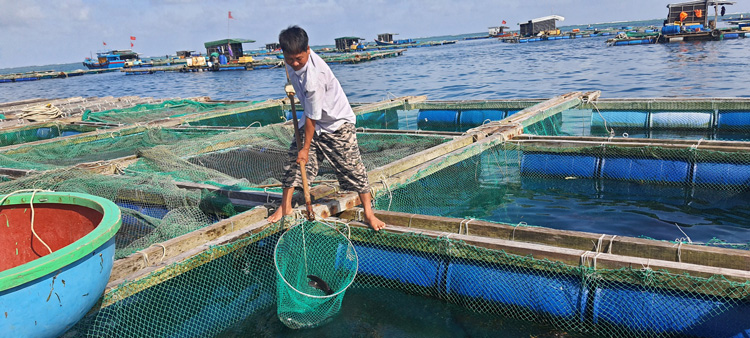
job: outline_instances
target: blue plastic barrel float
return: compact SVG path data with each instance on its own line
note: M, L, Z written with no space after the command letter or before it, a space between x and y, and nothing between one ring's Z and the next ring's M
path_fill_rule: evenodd
M422 130L449 131L458 131L459 111L457 110L428 110L420 109L418 113L417 122L418 128Z
M731 131L746 130L750 133L750 111L721 111L718 113L717 124L717 130L729 130Z
M87 194L45 191L32 193L35 214L32 232L30 210L31 192L9 195L0 208L0 214L5 215L7 226L0 227L0 246L7 249L0 256L0 307L5 312L0 318L0 326L4 333L19 337L56 337L67 331L93 307L102 295L107 284L114 261L115 245L114 237L121 224L120 209L111 201Z
M506 113L506 117L512 116L513 115L521 111L522 110L508 110Z
M61 136L69 136L81 134L81 132L79 131L71 130L67 130L62 132Z
M364 245L360 243L355 243L355 249L359 258L359 262L358 273L379 277L403 283L426 287L438 287L440 278L445 270L444 261L427 258L429 257L415 252L406 252L402 250L397 251L393 249L372 245Z
M694 164L693 183L698 185L707 184L705 185L737 186L750 188L750 164L723 163L717 162L700 162Z
M297 115L297 119L300 120L302 119L304 115L304 111L300 109L297 109L296 111ZM287 120L287 121L291 121L293 118L291 110L289 110L285 112L285 116Z
M36 137L41 140L42 139L48 139L57 136L51 127L44 127L36 129Z
M550 153L542 153L524 152L521 161L521 174L527 176L562 177L595 178L599 160L597 157L588 155L573 155Z
M655 287L645 290L622 283L617 283L596 289L593 304L593 323L600 325L611 325L638 332L647 332L651 335L666 336L714 337L750 337L750 303L718 297L668 290L662 291Z
M646 111L629 111L607 110L592 110L591 127L592 133L608 132L609 129L613 129L617 132L624 131L630 132L631 130L636 131L641 131L647 129L649 113Z
M362 128L385 129L398 129L398 125L399 119L397 110L393 109L389 109L384 111L379 111L363 114L357 116L356 126Z
M712 120L713 113L709 112L675 112L660 111L651 113L651 128L656 129L694 130L711 130L713 121Z
M667 183L686 183L689 171L689 164L684 161L665 160L665 159L613 157L606 157L601 159L601 178L608 179Z
M681 27L682 26L676 25L666 25L662 27L661 34L664 35L671 35L680 33Z
M547 272L529 272L517 268L499 265L478 264L460 260L456 260L450 263L447 268L446 279L446 292L450 295L459 295L507 305L517 306L538 313L543 313L570 319L583 314L588 293L588 289L581 286L582 279L578 276L568 276L560 274L551 274Z
M506 117L506 112L502 110L461 110L459 118L459 122L462 129L467 129L479 126L485 123L493 121L497 121L501 120Z
M726 33L728 34L723 34L722 37L724 39L735 39L739 38L739 34L737 33Z

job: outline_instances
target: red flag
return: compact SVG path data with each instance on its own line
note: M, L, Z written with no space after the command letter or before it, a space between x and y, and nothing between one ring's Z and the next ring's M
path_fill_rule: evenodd
M136 40L136 37L132 36L130 36L130 40Z
M131 48L135 46L134 45L132 42L130 44Z
M503 19L502 24L506 24L506 21L504 20Z
M228 13L228 19L234 19L230 10Z
M107 44L107 43L103 41L103 45L106 46Z

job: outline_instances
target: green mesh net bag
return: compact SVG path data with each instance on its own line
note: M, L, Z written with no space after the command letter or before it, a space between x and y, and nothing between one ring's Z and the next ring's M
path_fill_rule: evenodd
M339 312L346 289L353 283L357 271L358 258L353 245L349 239L336 229L324 223L313 221L305 221L287 230L278 240L274 253L274 258L277 275L277 314L283 324L293 329L308 328L319 326L328 322Z

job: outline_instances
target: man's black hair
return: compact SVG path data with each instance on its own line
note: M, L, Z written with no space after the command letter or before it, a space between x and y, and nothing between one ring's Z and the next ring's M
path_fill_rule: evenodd
M308 47L308 38L307 34L305 30L296 25L293 25L281 31L279 35L279 43L283 52L293 54L298 54L306 51Z

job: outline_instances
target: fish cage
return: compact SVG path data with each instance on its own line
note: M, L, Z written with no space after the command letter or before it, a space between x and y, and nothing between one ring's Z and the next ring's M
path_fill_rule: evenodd
M601 99L598 92L574 92L547 99L475 101L429 101L424 97L404 97L353 106L357 119L357 137L373 194L375 214L389 225L377 233L364 225L357 193L339 190L331 167L323 165L310 190L317 219L347 236L357 254L357 275L343 300L341 313L311 333L331 336L354 327L339 316L356 311L342 310L353 293L388 293L399 306L402 298L417 297L455 306L451 316L472 318L474 336L501 332L503 323L544 327L536 333L604 337L730 337L750 335L750 234L746 226L750 179L750 151L744 129L750 101L741 99ZM123 214L123 223L115 238L117 250L110 280L96 307L62 337L82 337L284 335L294 331L267 331L279 324L274 249L281 236L297 221L292 217L271 225L265 219L280 200L280 180L293 136L288 101L185 103L168 102L129 107L134 119L120 120L110 117L75 124L81 134L30 140L0 147L0 193L28 189L48 189L92 194L115 202ZM46 121L3 129L8 133L52 127ZM436 316L405 308L402 316ZM84 111L68 116L82 122Z

